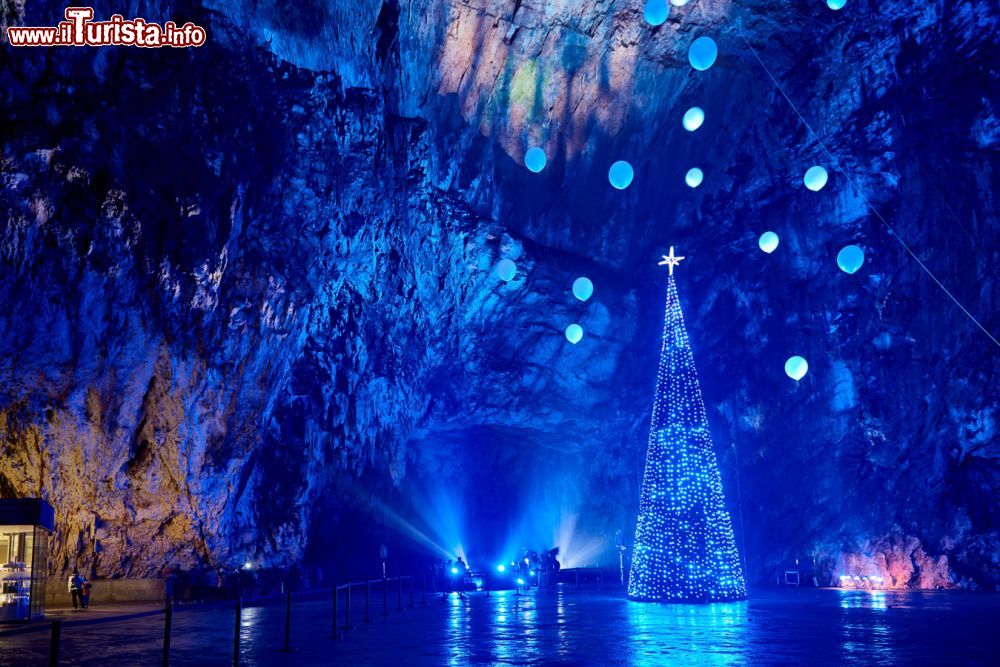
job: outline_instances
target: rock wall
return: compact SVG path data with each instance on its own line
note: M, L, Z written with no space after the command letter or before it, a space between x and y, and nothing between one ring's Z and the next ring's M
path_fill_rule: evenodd
M992 335L1000 331L995 180L997 152L995 8L986 3L853 2L833 13L822 3L709 3L693 0L656 30L643 23L641 3L412 2L300 3L156 2L141 8L148 19L192 20L209 27L210 41L198 50L6 49L0 69L0 208L5 214L0 245L0 494L48 496L57 509L54 571L84 563L104 575L151 576L164 566L256 562L279 565L319 558L314 547L351 525L351 506L398 527L436 519L418 508L417 491L440 488L465 509L466 532L488 542L488 516L517 525L507 514L557 517L599 557L617 527L631 533L643 458L664 286L654 261L669 244L683 250L680 289L725 482L752 578L765 579L788 558L808 559L823 577L885 561L895 548L910 566L876 565L904 586L997 581L998 350L902 248L900 238ZM61 15L61 5L3 3L6 23L48 26ZM684 56L691 39L712 33L722 53L711 71L692 72ZM835 253L848 242L865 248L866 266L853 277L836 270ZM637 180L623 193L607 186L607 167L618 158L633 162ZM829 168L832 182L819 194L804 190L801 173L817 162ZM534 176L521 166L526 147L538 144L549 154L547 170ZM694 103L706 109L706 125L692 135L679 125L682 112ZM795 384L781 370L791 353L809 359L810 375ZM583 305L568 292L578 274L594 279L595 297ZM518 275L506 284L492 271L500 257L516 260ZM755 241L767 229L782 237L778 252L764 256ZM683 173L697 164L707 175L700 189L684 187ZM574 320L586 330L582 343L571 347L561 333Z

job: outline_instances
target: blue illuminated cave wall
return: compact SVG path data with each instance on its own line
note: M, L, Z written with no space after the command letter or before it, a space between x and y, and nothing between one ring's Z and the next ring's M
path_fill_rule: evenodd
M869 567L918 586L997 581L998 348L951 302L866 207L867 199L993 336L1000 330L995 179L1000 128L996 106L995 8L989 3L849 2L835 13L822 2L687 3L656 29L643 20L643 2L530 6L517 2L429 2L263 3L146 2L143 15L199 21L211 30L204 48L178 52L117 49L4 50L0 71L0 199L4 225L0 245L0 494L49 496L57 508L56 571L80 562L105 575L146 576L174 564L357 561L356 551L385 540L417 553L462 550L479 561L560 543L568 564L611 563L614 531L634 532L666 278L654 263L670 244L688 258L676 274L727 498L750 581L766 580L795 557L824 577ZM63 7L48 1L4 8L3 24L51 25ZM705 72L690 69L686 47L704 33L719 44L719 59ZM848 176L841 174L746 47L754 47ZM837 269L837 253L847 243L863 247L866 263L852 276ZM634 166L634 181L622 191L608 184L608 168L619 159ZM827 187L813 193L802 184L806 169L819 163L830 171ZM810 372L797 383L782 370L792 354L807 358ZM524 152L542 146L548 161L538 174L524 168ZM689 133L681 118L692 105L704 109L704 125ZM574 298L572 281L585 274L595 286L589 301ZM771 255L757 247L766 230L781 238ZM504 257L517 265L509 282L494 270ZM694 190L683 182L692 166L705 176ZM572 322L585 332L575 346L564 335ZM122 9L96 3L98 17Z

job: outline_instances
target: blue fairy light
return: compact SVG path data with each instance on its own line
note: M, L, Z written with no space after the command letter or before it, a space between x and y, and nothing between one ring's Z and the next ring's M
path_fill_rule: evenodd
M718 48L714 40L707 36L701 36L693 41L689 49L688 55L690 64L695 70L702 71L708 70L716 61L718 54Z
M543 149L539 147L532 147L525 153L524 162L528 170L534 173L539 173L544 169L547 163L547 157Z
M796 381L800 381L805 376L808 371L808 364L805 358L795 355L788 358L786 361L784 369L786 374L792 379Z
M730 517L725 508L721 477L708 428L707 416L684 323L674 278L668 278L666 309L649 438L627 595L632 599L647 601L695 601L704 602L745 599L746 588Z
M826 4L827 4L830 9L836 11L841 9L846 5L846 0L827 0Z
M858 245L847 245L840 250L837 257L837 263L840 269L848 274L854 274L860 269L864 261L864 252Z
M702 126L705 117L704 112L700 107L695 106L688 109L685 113L682 119L682 125L687 131L692 132L698 129Z
M581 301L587 301L592 296L594 288L591 280L585 276L581 276L575 280L572 287L572 291L575 297Z
M499 261L496 266L496 273L503 281L508 282L514 278L517 270L515 262L510 259L506 258Z
M809 168L804 175L804 183L807 188L812 191L817 192L824 188L828 181L828 172L824 167L817 165Z
M685 176L685 183L692 188L697 188L703 182L704 174L700 168L695 167L688 170Z
M653 26L658 26L662 24L667 20L669 9L667 5L667 0L647 0L644 9L644 17L647 23Z
M572 344L576 344L583 338L583 329L579 324L573 323L568 326L565 331L565 338Z
M759 237L758 244L762 251L769 254L775 251L779 244L779 238L777 234L772 231L765 232Z
M609 170L608 177L612 186L619 190L623 190L631 184L634 177L634 172L633 168L629 162L623 160L619 160L612 164Z

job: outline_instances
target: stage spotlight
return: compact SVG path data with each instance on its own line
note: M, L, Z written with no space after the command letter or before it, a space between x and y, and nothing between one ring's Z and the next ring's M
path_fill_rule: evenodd
M506 568L505 565L501 564L497 566L497 570L502 573L505 572Z

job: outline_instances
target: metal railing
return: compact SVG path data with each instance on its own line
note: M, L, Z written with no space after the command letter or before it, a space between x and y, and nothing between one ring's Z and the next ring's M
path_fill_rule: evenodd
M395 597L394 611L404 611L404 589L409 609L417 606L415 578L409 575L343 583L332 588L302 591L299 595L313 599L319 596L332 594L331 633L329 639L338 640L355 627L352 623L351 597L355 591L362 591L364 596L364 623L372 623L371 606L374 588L376 596L381 591L382 617L390 616L390 598ZM56 667L60 662L61 645L66 627L110 623L163 614L164 619L162 643L161 664L166 667L170 666L172 629L174 617L174 605L168 601L163 608L127 614L104 619L65 621L59 618L53 619L48 623L19 628L2 634L7 635L34 634L49 629L49 666ZM241 597L237 597L234 604L234 622L232 664L236 667L241 663L240 648L243 613L247 602L255 606L261 606L280 599L284 604L284 632L280 652L294 652L292 643L293 593L289 590L280 598L259 598L246 601ZM420 604L425 606L427 602L426 575L421 578L420 595ZM219 602L194 605L188 608L213 608L228 607L230 603ZM342 612L339 603L342 592L346 599Z

